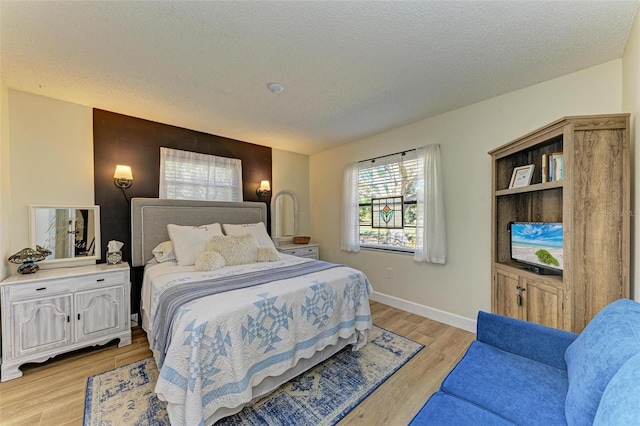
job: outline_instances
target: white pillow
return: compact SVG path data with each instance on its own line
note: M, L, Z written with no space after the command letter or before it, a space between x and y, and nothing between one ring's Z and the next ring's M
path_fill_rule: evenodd
M219 252L224 259L227 266L254 263L258 262L258 242L253 234L215 236L211 238L207 244L207 250L212 251Z
M170 241L166 241L159 244L152 250L152 254L153 254L157 262L160 263L170 261L174 261L176 260L173 243Z
M175 254L177 261L180 266L189 266L194 265L199 255L206 251L207 243L212 236L223 235L221 227L219 223L196 226L181 226L173 224L166 225L171 240L173 243Z
M255 236L260 247L271 247L275 249L273 242L268 234L265 226L263 222L260 222L252 224L241 224L237 225L233 224L223 224L225 235L240 235L244 234L251 233Z
M198 257L195 263L195 271L210 271L222 268L225 266L225 260L223 256L218 252L214 251L205 251Z

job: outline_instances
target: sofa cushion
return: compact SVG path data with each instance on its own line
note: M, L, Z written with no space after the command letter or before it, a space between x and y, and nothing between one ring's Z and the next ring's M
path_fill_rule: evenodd
M534 323L505 316L488 313L480 311L478 315L477 328L477 340L514 354L533 360L545 363L554 367L566 370L564 355L567 348L579 336L575 333L548 327Z
M594 426L603 425L640 425L640 354L633 357L622 366L610 381L604 392L597 410L594 421Z
M410 423L410 426L426 425L445 425L468 426L476 426L480 425L487 426L496 425L498 426L514 424L495 414L452 395L447 394L443 392L438 392L434 394L414 417Z
M603 309L594 317L577 338L567 349L565 353L569 382L569 387L566 399L566 420L569 425L577 425L592 424L603 393L612 378L624 364L634 355L640 353L640 304L627 299L621 299L610 304Z
M564 402L568 387L566 371L558 368L501 350L476 340L470 347L462 359L449 374L441 386L442 391L459 397L484 408L513 423L538 425L565 424Z

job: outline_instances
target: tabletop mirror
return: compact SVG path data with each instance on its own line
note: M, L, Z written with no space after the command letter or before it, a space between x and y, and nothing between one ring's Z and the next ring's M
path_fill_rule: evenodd
M30 245L33 249L38 245L52 252L42 263L60 263L64 266L70 266L67 264L93 263L101 257L100 242L100 227L99 206L59 206L29 205Z
M293 241L293 236L299 234L299 203L297 195L293 191L287 190L281 190L273 197L271 205L271 216L272 220L271 227L271 236L275 243L289 243Z

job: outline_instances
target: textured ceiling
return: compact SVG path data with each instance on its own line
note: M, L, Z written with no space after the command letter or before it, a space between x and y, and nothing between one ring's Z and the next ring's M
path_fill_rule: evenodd
M638 5L638 1L343 1L113 2L0 1L0 68L2 81L10 88L300 153L309 154L621 57ZM272 81L285 85L284 93L274 94L266 89Z

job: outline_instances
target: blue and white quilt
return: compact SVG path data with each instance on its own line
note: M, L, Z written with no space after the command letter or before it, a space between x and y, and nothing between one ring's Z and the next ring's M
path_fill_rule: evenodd
M372 324L368 300L372 291L370 284L362 272L348 267L283 255L281 261L234 266L207 272L194 272L192 267L188 268L164 264L148 267L143 286L143 310L149 320L146 326L160 374L155 390L160 399L167 401L172 424L199 425L212 418L219 409L240 407L252 400L252 388L268 377L275 377L294 367L299 360L310 358L318 351L335 344L340 339L356 337L353 349L357 350L366 343L367 333ZM191 301L187 295L191 290L204 294L211 289L215 293L223 287L234 288L238 282L241 288L199 297ZM179 296L171 302L171 294ZM190 288L188 293L181 288Z

